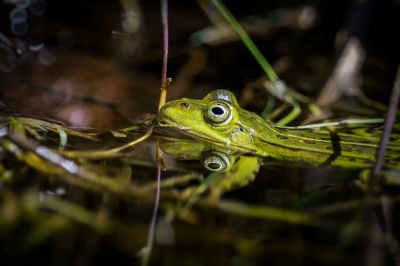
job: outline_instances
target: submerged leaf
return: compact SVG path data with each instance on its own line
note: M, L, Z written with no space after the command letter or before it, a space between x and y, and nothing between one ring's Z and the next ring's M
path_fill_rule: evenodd
M64 149L67 143L68 139L67 135L65 131L59 128L57 130L59 135L60 141L59 145L59 149L62 150Z

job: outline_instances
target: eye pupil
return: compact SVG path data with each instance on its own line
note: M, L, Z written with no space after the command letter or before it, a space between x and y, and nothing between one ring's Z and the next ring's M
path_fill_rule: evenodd
M214 162L210 163L206 165L211 169L216 170L221 168L221 164Z
M217 172L223 172L227 170L231 167L232 163L228 157L228 155L222 152L215 151L211 151L206 153L201 161L207 170Z
M216 115L220 115L224 114L224 110L220 107L215 107L211 108L212 113Z

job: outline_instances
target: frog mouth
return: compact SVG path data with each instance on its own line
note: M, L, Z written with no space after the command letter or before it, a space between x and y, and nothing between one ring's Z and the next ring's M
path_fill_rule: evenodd
M169 119L169 118L165 116L163 117L158 117L157 121L160 127L162 127L175 130L176 131L191 138L209 143L227 148L229 147L238 149L242 149L246 150L251 153L255 152L251 149L246 148L239 145L234 144L230 142L224 142L211 137L209 137L202 135L196 134L192 127L188 126L189 127L184 127L180 126L178 127L175 121Z
M179 131L185 131L185 132L190 130L192 128L188 127L177 127L175 123L167 118L163 117L165 118L158 118L157 120L158 124L160 127L173 128Z
M162 127L176 127L172 124L174 124L171 120L166 117L158 117L157 120L158 125Z
M208 142L222 144L224 143L217 142L214 140L213 139L202 136L200 136L197 134L193 133L193 131L191 127L181 127L183 126L178 127L174 121L172 121L166 117L161 117L157 119L158 125L161 127L172 129L192 138L198 139L203 141Z
M211 138L206 136L202 136L194 133L193 132L191 127L179 127L179 128L164 121L160 122L162 123L159 122L159 126L172 129L175 131L181 134L189 137L195 140L197 140L201 141L225 148L232 148L237 149L244 150L247 152L253 153L256 151L229 142L229 143L224 142L216 140L215 138Z

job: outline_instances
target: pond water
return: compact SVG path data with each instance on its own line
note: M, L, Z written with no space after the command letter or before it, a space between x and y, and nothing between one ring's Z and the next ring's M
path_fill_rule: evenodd
M242 113L225 102L206 107L214 122L226 125L219 117L233 112L225 119L243 123L231 132L240 145L217 140L220 135L212 134L212 139L187 133L199 126L203 133L210 128L225 135L224 127L201 127L194 112L183 116L190 126L181 126L178 131L168 128L152 127L159 100L162 57L162 31L159 1L72 1L20 0L0 2L0 115L0 265L35 264L50 265L143 265L147 253L149 265L399 265L398 229L399 171L399 126L395 128L386 158L385 177L374 195L367 194L368 174L363 170L372 168L381 133L381 122L358 126L339 125L346 133L335 135L332 127L305 131L276 126L272 150L252 141L257 138L255 113L262 114L277 124L298 104L302 111L288 126L349 119L384 118L399 58L395 27L400 7L399 1L254 1L250 3L226 1L229 9L239 20L289 89L283 92L273 92L262 69L209 1L170 1L169 6L170 50L167 76L172 78L166 101L187 98L180 108L193 110L196 103L211 91L227 89L235 95L241 107L254 113ZM158 145L163 152L160 200L152 239L150 230L156 191ZM330 144L327 149L335 156L320 155L304 149L322 141ZM118 153L106 152L142 137L150 128L154 131L149 138ZM294 143L296 135L301 137L304 145L284 154L278 152L287 143ZM355 157L349 165L331 163L341 156ZM372 147L349 151L344 141ZM155 240L150 251L145 249L148 239Z

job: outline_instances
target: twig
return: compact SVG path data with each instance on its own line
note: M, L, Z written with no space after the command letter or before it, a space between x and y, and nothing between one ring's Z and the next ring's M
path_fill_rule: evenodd
M381 178L379 174L383 166L385 153L389 142L392 129L395 122L397 106L398 106L400 94L400 65L399 65L391 95L383 132L378 151L375 164L370 176L368 190L365 199L367 220L373 230L378 226L374 221L378 215L376 207L375 210L372 206L373 197L376 191L376 187L379 183ZM398 257L399 259L399 245L396 239L392 237L391 230L388 231L387 220L383 221L384 226L380 224L380 229L385 238L386 244L393 257L395 264L399 265ZM372 234L370 234L369 237L368 246L366 254L366 265L375 265L376 254L380 254L376 248L381 246L377 243ZM368 252L373 249L374 253ZM379 207L383 209L383 206Z
M160 192L161 172L162 166L161 166L159 158L161 158L158 152L159 150L157 146L157 185L156 187L154 203L152 215L149 227L149 231L148 233L146 246L141 250L142 260L141 265L146 266L147 266L149 261L154 241L155 232L155 228L157 219L157 215L159 206L160 198ZM164 1L166 0L161 0Z
M383 167L385 154L389 142L392 129L395 122L396 116L396 111L399 103L400 91L400 67L399 65L397 72L395 80L390 99L389 105L385 122L384 127L383 135L380 143L378 152L375 164L372 172L371 173L369 185L369 193L372 194L380 180L379 173Z
M160 110L163 105L165 104L166 100L166 96L167 90L170 84L171 80L170 78L167 78L167 72L168 56L169 46L168 48L169 41L169 37L168 16L168 0L161 0L162 25L163 27L163 59L162 63L161 82L161 86L160 90L161 90L159 102L159 106L158 110Z
M163 159L162 158L163 154L161 148L160 150L158 142L157 140L156 150L157 172L157 183L154 202L153 210L149 228L148 236L146 246L142 250L142 258L141 265L148 265L154 241L155 229L160 199L160 193L161 171L164 167ZM158 111L165 104L167 91L171 81L171 79L167 77L168 51L169 38L168 25L168 0L161 0L162 25L163 27L163 59L162 64L161 83L159 104Z

